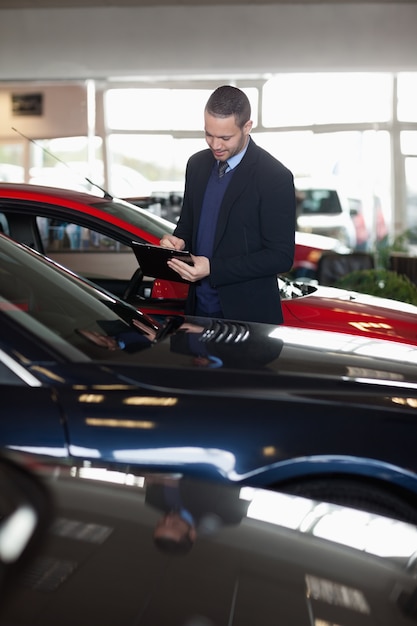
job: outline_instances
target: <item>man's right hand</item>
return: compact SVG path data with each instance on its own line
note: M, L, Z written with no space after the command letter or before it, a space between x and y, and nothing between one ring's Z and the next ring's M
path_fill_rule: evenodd
M179 250L184 250L185 248L185 244L184 240L173 235L167 234L161 238L160 242L160 246L162 247L174 249Z

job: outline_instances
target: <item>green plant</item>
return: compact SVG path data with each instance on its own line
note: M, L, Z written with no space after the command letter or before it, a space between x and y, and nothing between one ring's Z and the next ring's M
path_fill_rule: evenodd
M410 248L410 244L416 244L417 240L417 233L415 228L413 229L408 229L396 236L390 244L387 238L378 243L375 250L375 255L378 267L389 269L390 257L391 253L399 252L408 253Z
M407 277L385 269L369 269L367 270L358 270L350 273L336 281L334 286L359 292L412 304L417 305L417 286Z

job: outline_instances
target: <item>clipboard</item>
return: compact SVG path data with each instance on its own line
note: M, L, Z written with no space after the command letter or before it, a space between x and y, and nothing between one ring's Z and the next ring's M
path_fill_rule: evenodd
M145 276L164 279L178 282L189 283L189 281L182 279L180 275L169 267L167 264L168 259L173 258L178 258L192 265L192 260L189 251L181 251L169 248L165 248L157 245L132 241L132 247L139 264Z

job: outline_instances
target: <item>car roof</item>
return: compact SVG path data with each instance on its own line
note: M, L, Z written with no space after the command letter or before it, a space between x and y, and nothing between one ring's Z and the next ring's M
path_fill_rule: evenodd
M75 190L28 184L12 183L0 183L0 203L7 198L17 203L22 202L29 210L32 203L35 207L37 204L50 205L58 208L61 204L66 209L76 211L80 214L86 214L99 220L103 220L107 223L111 223L133 236L138 236L138 228L149 233L151 237L152 243L156 243L164 233L172 232L175 226L172 222L160 216L154 214L148 210L117 197L97 195ZM7 210L14 209L14 206L7 205Z
M40 185L35 185L27 183L6 183L0 182L0 191L3 192L24 194L28 196L35 195L48 196L65 199L90 205L94 204L95 205L108 201L104 195L98 195L81 191L56 187L52 187Z

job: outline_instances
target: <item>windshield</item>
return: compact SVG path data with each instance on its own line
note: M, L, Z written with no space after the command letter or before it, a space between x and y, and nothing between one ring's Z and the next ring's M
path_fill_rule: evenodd
M333 214L340 214L342 210L338 194L335 190L327 189L307 189L303 190L297 190L297 197L299 205L298 210L300 215Z
M141 229L145 230L149 233L160 239L167 233L172 233L175 227L174 223L137 206L119 199L115 199L104 203L102 202L90 205L98 209L125 221Z
M36 253L25 249L0 235L0 312L12 318L41 340L44 345L64 352L67 357L78 360L93 359L108 359L110 350L115 358L120 354L137 351L149 347L164 327L155 320L104 292L99 291L87 282L79 280L69 272L52 264Z

